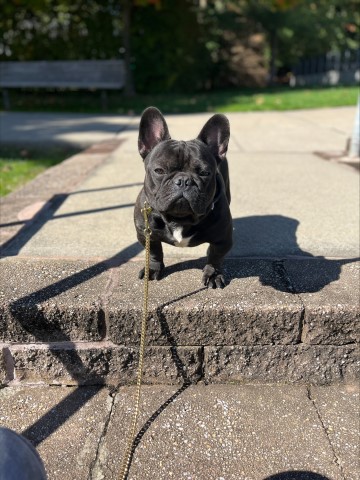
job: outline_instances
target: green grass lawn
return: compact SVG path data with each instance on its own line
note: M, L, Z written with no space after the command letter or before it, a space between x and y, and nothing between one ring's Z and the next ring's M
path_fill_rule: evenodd
M69 156L73 152L65 151L62 149L52 149L40 152L35 150L31 150L11 148L0 148L0 196L4 196L25 184L46 169L60 162Z
M126 98L121 93L108 91L108 106L107 113L120 114L140 114L144 108L150 105L155 105L165 113L225 112L240 112L278 110L289 110L307 108L319 108L355 105L359 90L357 86L351 87L336 87L302 88L279 87L259 89L236 89L225 91L215 91L207 93L152 95L137 95L132 98ZM23 91L15 90L10 92L12 110L27 111L75 112L84 113L101 113L100 91L72 91Z

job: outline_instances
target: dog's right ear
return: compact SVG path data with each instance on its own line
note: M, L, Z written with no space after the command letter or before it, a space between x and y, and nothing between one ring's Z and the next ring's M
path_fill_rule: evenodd
M171 138L168 129L165 119L159 110L154 107L148 107L143 113L141 118L139 130L138 147L139 152L143 159L147 156L154 147L160 142Z

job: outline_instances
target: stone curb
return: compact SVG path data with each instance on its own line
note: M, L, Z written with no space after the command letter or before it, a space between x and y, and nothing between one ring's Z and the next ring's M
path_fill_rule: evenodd
M326 384L359 379L356 343L359 337L359 309L356 303L358 265L354 263L339 265L338 279L334 277L333 267L336 261L311 259L291 260L232 259L225 263L225 273L232 282L223 290L206 290L199 283L201 278L200 263L195 261L175 263L169 266L167 275L161 282L151 283L150 296L150 313L147 336L148 348L144 381L148 383L177 383L183 381L230 382L280 382ZM0 320L0 339L3 343L2 381L59 383L64 384L128 384L135 380L141 311L142 282L137 279L139 263L135 261L117 265L106 260L97 262L69 260L10 257L2 259L4 283L1 287ZM305 285L303 271L305 267L308 277Z
M196 383L201 380L208 384L213 383L281 383L325 385L356 382L358 378L359 352L355 346L323 346L303 345L269 346L169 347L150 346L146 348L143 384L169 384ZM138 348L99 343L93 345L55 344L39 345L35 344L2 346L3 365L2 378L4 384L94 385L105 385L114 386L135 384L138 361Z

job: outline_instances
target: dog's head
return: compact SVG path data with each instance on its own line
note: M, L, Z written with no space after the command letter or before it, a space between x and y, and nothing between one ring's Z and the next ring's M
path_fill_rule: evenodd
M224 115L216 114L207 121L196 140L184 141L172 140L165 120L160 111L153 107L149 107L142 115L140 124L138 145L140 154L144 160L146 173L144 187L146 196L151 206L159 212L169 221L173 221L180 224L195 224L210 210L216 192L217 178L217 166L225 158L230 134L229 123Z

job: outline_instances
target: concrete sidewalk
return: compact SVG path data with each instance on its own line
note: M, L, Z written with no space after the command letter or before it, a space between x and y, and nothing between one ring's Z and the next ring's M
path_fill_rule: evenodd
M150 307L144 379L146 383L142 423L153 417L136 451L129 478L292 480L358 479L357 450L359 305L359 174L352 166L324 160L314 152L342 152L351 133L355 107L307 111L228 114L232 134L229 152L235 244L224 266L229 285L219 292L202 289L200 281L206 246L190 249L164 248L167 273L162 281L151 284ZM136 150L138 118L2 114L2 142L66 143L92 147L44 173L22 189L1 200L2 268L0 335L3 349L0 380L8 387L0 391L0 422L30 437L44 457L50 478L116 479L129 418L137 360L142 284L136 276L143 263L143 251L136 241L132 218L133 206L144 177L143 164ZM172 138L194 139L210 114L167 116Z
M132 122L131 118L127 116L111 115L103 115L43 113L7 112L0 112L0 141L4 144L20 145L26 147L38 145L49 146L57 146L85 148L90 146L96 143L112 139L123 130L131 128ZM136 126L136 120L133 125Z
M357 174L347 165L332 164L314 155L314 151L342 151L351 131L355 108L340 108L309 111L228 114L231 125L231 140L228 153L232 188L232 211L235 233L235 246L231 255L237 257L251 256L272 257L299 255L345 258L357 257L359 253L358 203L359 195ZM110 257L128 248L135 241L132 216L132 208L144 176L143 165L136 149L138 118L126 119L122 117L111 135L107 125L115 125L114 117L103 117L102 129L92 138L93 130L98 128L98 119L81 116L83 129L87 124L91 134L86 139L119 141L121 145L118 150L101 152L101 146L75 158L72 165L80 165L85 172L89 164L98 160L101 166L85 178L83 171L67 172L68 190L63 183L57 187L57 176L62 177L63 168L57 168L54 178L54 192L67 196L47 223L21 247L17 238L5 254L85 258ZM197 135L210 114L168 116L167 120L172 137L188 139ZM48 115L33 114L37 121L30 115L14 118L12 113L9 118L4 117L2 138L12 141L18 131L29 131L29 125L48 125ZM63 122L69 131L74 121L74 137L83 138L76 132L78 117L71 116L65 120L62 115L56 120L52 114L49 127L30 132L34 142L58 141L59 136L52 129L59 131ZM167 249L166 255L178 258L197 257L205 252L205 247L198 249L177 250L173 248ZM49 201L48 190L33 203ZM18 202L19 195L13 195L7 203ZM48 171L44 178L48 186L52 172ZM28 194L33 196L42 186L35 184L34 191ZM122 132L115 135L116 128L121 128ZM21 123L15 129L14 121ZM88 235L95 230L97 235Z
M139 425L138 446L135 451L128 478L132 480L166 480L171 479L208 480L355 480L359 478L358 437L359 391L354 387L309 387L282 385L273 386L267 385L194 385L182 390L169 386L151 386L143 388L143 402ZM128 430L135 392L133 387L122 387L117 394L93 387L8 387L0 391L0 422L25 435L36 445L44 461L50 480L99 479L117 480Z

